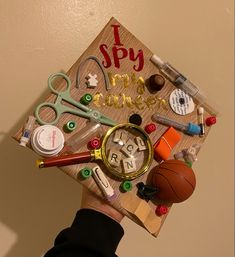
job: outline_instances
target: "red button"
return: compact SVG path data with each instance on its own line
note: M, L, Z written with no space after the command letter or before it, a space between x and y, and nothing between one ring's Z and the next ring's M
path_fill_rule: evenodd
M100 147L101 143L99 138L93 138L92 140L88 142L88 148L92 149L96 149Z
M167 213L168 211L168 207L164 205L160 204L159 204L156 209L155 212L158 216L161 216Z
M147 124L145 127L145 131L149 134L156 130L156 125L153 123L149 123L151 124Z
M216 124L216 117L214 116L210 116L212 117L208 117L205 122L206 122L207 127L208 126L212 126L210 125Z

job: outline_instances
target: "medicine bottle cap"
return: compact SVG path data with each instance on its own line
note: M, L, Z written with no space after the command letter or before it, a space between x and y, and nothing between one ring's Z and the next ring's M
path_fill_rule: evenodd
M42 156L48 157L53 156L59 153L62 149L64 145L64 138L63 134L59 128L55 126L51 125L44 125L35 129L32 135L31 139L31 143L33 150L37 153Z

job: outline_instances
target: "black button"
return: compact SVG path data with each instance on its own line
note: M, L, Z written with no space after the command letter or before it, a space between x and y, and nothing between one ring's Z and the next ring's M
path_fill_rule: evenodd
M140 126L142 122L142 117L138 114L132 114L129 118L129 122L136 125Z

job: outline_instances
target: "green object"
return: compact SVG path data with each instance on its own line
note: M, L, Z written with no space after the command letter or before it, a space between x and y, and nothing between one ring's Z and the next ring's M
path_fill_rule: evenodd
M91 169L87 167L86 167L82 169L81 169L79 173L82 179L86 179L90 177L92 174L92 169Z
M108 125L109 126L113 126L117 125L117 122L116 122L100 113L100 112L92 109L78 102L71 97L70 92L71 86L71 82L68 76L67 76L63 73L56 73L51 75L48 79L48 86L50 90L51 90L53 94L57 95L57 97L54 103L50 102L45 102L37 106L36 110L35 111L35 116L37 120L40 125L44 125L48 124L52 125L56 124L59 120L61 114L66 113L70 113L87 119L91 119L92 118L97 120L102 124ZM40 116L41 109L48 108L54 110L55 114L55 119L50 121L47 121L43 120ZM57 90L53 87L52 82L56 77L61 77L65 80L68 88L62 91ZM61 103L64 101L78 108L79 109L70 108L70 107L63 104Z
M93 99L92 95L87 93L88 94L85 94L81 97L80 102L81 103L84 105L88 105L92 100Z
M125 192L131 191L132 189L132 185L131 181L123 181L121 185L121 190Z
M193 163L190 161L186 161L185 163L191 168L192 168Z
M65 133L66 132L71 132L75 130L76 126L76 122L74 121L68 121L64 126Z

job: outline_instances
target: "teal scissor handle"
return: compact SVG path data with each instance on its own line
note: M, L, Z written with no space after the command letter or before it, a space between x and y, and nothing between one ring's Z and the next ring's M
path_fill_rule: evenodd
M109 126L113 126L117 125L117 123L109 118L100 113L99 111L93 110L77 101L72 98L70 94L71 82L68 76L67 76L63 73L56 73L51 75L48 79L48 86L50 89L57 97L54 103L49 102L45 102L37 106L36 110L35 111L35 116L40 125L44 125L48 124L52 125L56 124L59 120L61 114L66 113L70 113L85 118L90 119L92 118L97 120L101 123ZM55 89L52 85L52 81L56 76L60 76L65 79L65 80L67 84L67 88L63 91L59 91ZM55 114L55 118L54 119L50 121L46 121L40 117L40 112L43 107L48 107L53 110ZM80 109L81 110L73 109L61 103L64 101Z
M53 125L57 123L59 121L61 114L65 113L69 113L80 116L80 117L87 118L87 119L90 118L90 114L89 112L85 112L70 108L64 105L59 102L55 103L46 102L39 105L38 105L35 111L35 116L40 125ZM46 107L52 109L55 113L55 117L53 120L47 121L41 118L40 116L40 112L43 107Z
M48 86L53 93L55 94L59 94L63 92L70 92L71 84L71 82L68 76L63 73L57 73L50 75L50 77L48 79ZM59 91L55 89L52 85L52 82L55 77L59 77L60 76L64 79L65 79L67 86L66 90L64 91Z
M63 73L54 73L56 74L52 74L48 79L48 86L52 92L56 95L57 95L57 99L56 99L55 103L57 106L61 106L57 103L61 103L62 100L86 112L88 112L92 110L88 107L73 99L70 94L71 84L71 82L68 76ZM67 83L67 87L65 90L61 91L56 90L52 85L52 82L55 77L57 77L60 76L65 79L66 83ZM62 111L71 113L70 111L66 111L65 108L61 107L59 108L64 110ZM70 110L70 108L68 108L66 109ZM79 115L80 112L76 114ZM73 110L72 108L71 110Z
M36 109L35 111L35 115L36 119L40 125L45 125L49 124L52 125L57 123L60 117L60 113L58 108L56 108L54 103L51 103L47 102L45 103L39 104ZM43 120L40 116L40 110L44 107L49 107L51 110L52 108L55 113L55 119L51 121L47 121Z

